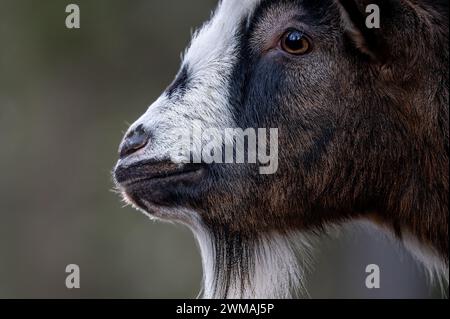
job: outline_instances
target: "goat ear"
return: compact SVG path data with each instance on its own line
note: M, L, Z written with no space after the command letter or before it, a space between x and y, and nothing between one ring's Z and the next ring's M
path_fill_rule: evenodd
M376 12L372 12L372 8L380 12L388 12L388 1L366 0L335 0L339 8L341 16L341 20L345 29L347 35L352 41L354 45L359 51L368 56L374 61L382 63L385 63L389 55L388 43L383 35L383 28L380 24L374 27L371 25L367 25L368 18L377 14ZM379 20L381 20L381 16L378 16Z

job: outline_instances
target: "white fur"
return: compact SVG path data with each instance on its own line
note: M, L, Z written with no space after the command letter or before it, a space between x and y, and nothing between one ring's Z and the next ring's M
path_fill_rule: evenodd
M141 116L128 130L131 131L141 124L151 132L152 140L149 145L125 159L121 164L125 165L151 158L155 160L169 158L174 162L180 163L189 159L182 156L178 158L173 154L177 154L178 139L180 135L180 129L192 128L195 121L201 122L204 128L210 128L223 129L236 127L231 112L229 102L230 98L228 90L233 67L237 62L237 47L238 41L236 37L241 21L249 16L260 0L226 0L221 2L213 18L199 31L195 34L191 44L185 54L182 66L187 68L189 76L189 88L183 96L175 94L174 98L169 98L164 94L150 106L146 113ZM193 154L201 153L201 145L193 145Z
M203 263L204 280L203 281L203 298L253 299L276 298L291 298L300 292L306 292L303 284L304 272L308 266L310 245L305 236L295 234L287 235L283 235L275 233L265 235L259 239L259 243L252 247L254 255L251 257L250 264L255 266L250 268L250 275L246 283L242 288L242 274L237 270L232 273L232 278L228 291L223 290L224 284L221 280L221 276L216 274L217 265L215 265L216 249L212 240L211 235L208 231L196 231L195 233L201 252ZM218 265L220 269L225 270L227 265ZM302 263L300 265L298 258L300 255L302 259ZM217 283L215 278L219 278Z
M327 232L331 235L337 236L344 231L351 231L355 229L370 233L381 237L381 239L386 240L390 242L401 250L411 255L418 263L424 269L430 283L435 283L439 284L443 295L448 294L447 289L449 281L449 271L448 266L433 248L422 243L413 235L408 230L403 230L402 235L402 240L399 241L392 231L366 220L358 220L346 224L342 226L331 226L327 228Z
M436 281L441 287L442 293L447 293L445 287L448 286L449 280L449 271L448 266L431 247L426 246L419 242L417 238L406 231L403 236L403 243L405 247L411 254L415 258L424 266L427 273L430 281Z

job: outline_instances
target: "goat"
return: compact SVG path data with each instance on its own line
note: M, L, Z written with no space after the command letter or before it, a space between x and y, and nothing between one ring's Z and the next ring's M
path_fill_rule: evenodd
M289 298L294 296L301 283L303 269L297 260L297 253L306 253L313 237L327 232L329 228L357 220L367 220L383 228L425 263L448 279L448 202L449 152L448 1L438 0L223 0L207 23L194 35L175 80L167 89L129 129L120 145L120 158L114 173L116 183L126 201L154 218L180 222L191 228L198 240L203 262L203 298ZM192 150L181 156L177 149L179 134L174 134L175 128L191 127L194 122L219 130L230 128L278 128L278 169L272 174L261 174L256 163L233 164L186 161L202 151L203 142L189 142ZM380 7L380 28L366 28L366 6L374 3ZM231 141L215 140L211 144L217 149L225 148Z

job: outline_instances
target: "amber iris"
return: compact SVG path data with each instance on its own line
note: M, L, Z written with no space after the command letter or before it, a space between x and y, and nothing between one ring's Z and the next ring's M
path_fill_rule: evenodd
M281 39L281 48L286 52L293 55L301 55L305 54L309 52L311 47L310 43L308 39L303 32L296 30L290 30L283 35Z

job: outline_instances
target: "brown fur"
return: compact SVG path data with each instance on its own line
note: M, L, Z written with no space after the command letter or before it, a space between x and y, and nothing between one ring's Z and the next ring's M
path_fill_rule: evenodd
M254 231L259 233L275 229L282 232L301 229L319 229L323 226L362 217L373 220L373 215L381 223L391 229L400 239L406 230L437 251L444 261L448 263L448 99L448 15L425 1L415 3L400 1L357 1L358 8L364 8L365 3L379 3L382 11L382 30L374 31L367 41L375 37L377 41L346 60L341 60L332 73L337 75L337 80L327 80L328 72L321 78L329 87L308 78L302 86L309 96L290 96L280 103L289 107L281 118L267 120L268 124L280 128L280 168L274 178L253 177L244 180L240 171L236 177L224 177L223 183L229 186L210 193L207 207L215 207L214 214L208 213L203 216L215 229L219 228L251 238ZM273 27L268 20L286 24L292 14L288 5L285 11L265 18L262 25L256 25L254 33L260 37ZM356 29L348 30L344 17L341 21L349 37L353 37ZM239 196L230 191L239 179ZM302 124L309 129L299 128L295 118L305 118ZM341 51L346 49L337 45L333 50ZM319 92L314 85L321 85Z

